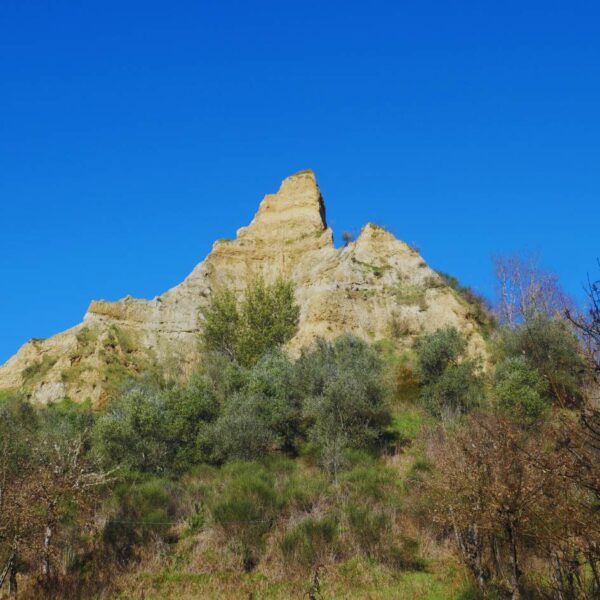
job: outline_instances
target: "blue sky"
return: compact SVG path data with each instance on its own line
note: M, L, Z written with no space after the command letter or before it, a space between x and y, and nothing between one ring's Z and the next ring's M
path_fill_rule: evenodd
M493 254L527 250L542 252L545 266L557 272L568 291L582 299L581 284L596 267L600 218L600 5L596 2L400 2L234 2L105 0L81 2L58 0L1 0L0 17L0 362L31 337L46 337L80 321L91 298L152 297L181 281L210 249L213 239L233 236L236 229L249 222L263 194L275 191L283 177L308 166L316 171L327 204L328 220L336 233L358 229L369 220L389 226L398 237L418 244L427 261L487 295L494 293L490 259Z

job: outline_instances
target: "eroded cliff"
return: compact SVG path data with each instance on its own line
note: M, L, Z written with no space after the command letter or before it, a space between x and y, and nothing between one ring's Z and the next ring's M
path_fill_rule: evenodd
M288 351L295 353L319 336L332 338L348 331L369 340L388 338L400 346L411 344L415 336L448 325L453 325L467 334L472 351L483 352L484 345L471 307L426 264L419 254L383 228L368 223L355 241L340 249L334 248L332 231L327 227L324 204L314 174L304 170L285 179L277 193L265 196L252 222L238 231L235 239L216 241L211 252L182 283L150 301L128 297L116 302L92 301L81 324L45 340L35 339L28 342L0 368L0 388L24 388L35 401L46 402L66 397L79 401L88 399L99 405L114 386L130 373L140 372L155 364L184 373L192 369L199 358L198 335L202 327L201 307L207 303L215 290L227 286L241 292L250 278L261 275L269 282L281 275L294 281L301 312L298 332L288 345Z

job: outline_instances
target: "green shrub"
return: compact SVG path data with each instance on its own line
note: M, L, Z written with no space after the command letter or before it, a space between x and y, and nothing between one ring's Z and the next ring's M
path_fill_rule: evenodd
M507 327L500 333L500 357L524 358L532 368L537 370L548 385L548 393L552 399L560 404L572 405L580 403L582 396L582 389L585 366L578 340L564 321L550 318L540 315L516 327Z
M217 388L216 394L222 405L221 414L212 427L202 428L198 440L198 453L205 460L218 463L233 459L249 460L259 458L270 450L277 450L296 455L298 442L302 434L301 415L302 391L298 385L295 366L283 352L275 350L267 353L253 367L245 367L217 357L213 364L212 357L207 363L210 372L209 378ZM224 365L223 378L220 383L218 370L211 371L217 365Z
M183 472L201 460L197 450L197 439L207 423L214 421L218 414L218 405L207 380L197 374L186 386L177 385L164 388L152 381L136 383L129 391L114 400L103 415L99 417L95 425L93 435L95 451L108 466L118 465L131 469L157 474Z
M322 465L335 476L343 464L343 453L349 448L375 449L383 443L385 431L392 420L387 406L382 379L382 361L376 350L358 338L347 335L337 339L332 343L320 340L314 350L303 354L297 363L298 377L304 389L304 415L309 425L308 437L320 451Z
M280 347L296 333L299 316L299 308L294 299L294 287L292 283L279 279L272 285L265 284L264 280L260 278L247 285L243 298L239 304L232 290L225 290L216 294L209 305L202 312L204 319L202 338L204 348L208 351L222 354L244 366L251 366L269 351Z
M95 417L89 400L81 403L75 402L69 399L64 399L59 401L50 403L42 409L38 410L39 417L42 422L45 429L54 431L57 434L66 439L81 433L87 433L93 426L95 421Z
M416 343L417 365L422 384L421 400L426 409L436 416L452 417L467 412L480 404L483 393L483 381L478 372L478 363L466 356L467 345L465 337L452 326L421 337Z
M195 374L186 385L177 385L164 392L164 423L162 427L172 458L171 469L175 472L182 473L201 460L197 453L197 439L199 432L205 423L211 423L218 417L219 407L212 389L206 378Z
M495 394L500 408L517 420L523 420L527 422L534 422L541 418L548 409L551 403L548 393L548 384L536 369L530 366L523 357L507 358L497 366L495 378Z
M435 416L454 417L468 412L481 404L483 393L483 386L481 378L477 374L477 365L472 361L466 360L460 363L449 365L440 377L434 382L423 387L421 399L425 408Z
M162 473L171 462L171 458L164 429L164 399L159 389L150 389L140 386L131 390L113 402L108 409L97 421L93 433L95 450L106 465L113 466L117 465L145 472Z
M230 460L249 460L258 459L270 450L275 444L275 435L268 425L268 414L265 419L263 412L268 410L269 406L264 403L262 398L248 395L242 392L237 392L225 405L222 413L212 427L202 430L198 439L199 456L212 462L221 463Z
M419 373L422 379L423 384L428 385L435 382L444 372L449 365L454 364L464 355L467 345L464 337L455 327L447 327L449 328L440 329L431 334L420 337L417 341L415 348L417 355L417 364Z
M261 359L248 373L248 378L246 388L249 395L258 399L261 417L267 426L274 434L278 448L287 452L296 453L298 438L301 433L301 413L302 395L294 365L282 351L274 351L266 354Z

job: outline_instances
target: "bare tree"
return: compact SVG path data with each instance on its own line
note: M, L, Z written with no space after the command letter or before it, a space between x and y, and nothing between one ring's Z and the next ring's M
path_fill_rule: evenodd
M600 279L594 281L588 280L587 291L588 301L587 314L578 315L574 314L570 307L567 307L566 314L567 317L580 333L584 341L587 353L590 369L590 374L595 383L600 383Z
M497 256L493 259L497 285L497 294L496 311L499 321L504 324L513 325L529 321L539 315L545 315L551 317L564 314L565 310L572 309L573 302L560 287L558 277L553 273L543 270L539 264L539 256L534 256L514 255L510 256Z
M61 525L67 517L72 518L75 510L79 526L84 529L92 526L98 489L112 480L111 473L97 471L86 455L83 435L67 440L61 440L53 436L37 436L33 434L26 439L3 440L4 451L1 460L2 482L0 512L0 545L12 545L11 587L16 594L16 571L21 564L33 569L35 564L39 565L38 582L42 591L49 592L56 574L53 567L54 561L62 549L60 534ZM29 444L28 452L10 452L9 447L11 442L17 445Z
M426 487L433 502L434 523L452 538L465 564L471 572L483 594L494 591L513 600L522 598L529 587L540 585L539 595L559 600L593 599L600 590L599 570L600 519L596 509L597 499L580 473L585 470L578 455L584 447L583 438L567 439L550 425L530 431L502 415L471 415L463 427L454 433L444 434L432 443L430 452L439 473ZM532 574L541 567L546 571L545 584Z

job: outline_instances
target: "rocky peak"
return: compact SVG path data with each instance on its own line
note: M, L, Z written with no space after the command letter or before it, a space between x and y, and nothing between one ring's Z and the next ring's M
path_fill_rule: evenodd
M0 369L0 388L22 387L37 401L46 402L67 396L78 401L90 398L99 405L115 385L115 378L137 373L153 364L189 373L199 359L198 336L202 328L201 308L207 304L216 289L227 287L241 292L249 280L259 275L270 281L282 275L296 284L296 298L301 309L298 333L287 346L289 352L296 353L320 336L330 339L346 332L371 340L388 338L400 347L410 347L416 335L452 324L466 333L474 350L483 349L483 342L468 305L429 268L419 254L384 228L371 224L365 226L357 240L340 249L334 249L332 232L326 224L324 203L313 171L301 171L285 179L277 192L264 197L252 222L238 230L236 239L216 241L211 252L182 283L150 301L128 297L116 302L92 301L82 324L51 338L29 342Z
M213 273L215 280L229 286L241 285L251 276L260 274L268 280L280 275L292 278L295 268L315 252L334 251L332 231L327 227L324 203L314 173L309 169L290 176L282 182L277 193L266 195L260 203L258 211L249 225L239 229L235 240L218 240L206 261L206 267Z
M253 220L248 226L240 228L237 233L237 240L253 241L265 245L275 245L279 246L288 244L311 237L318 238L328 230L325 217L325 206L314 173L310 170L305 170L290 176L283 181L277 193L266 195L260 203L259 208Z

